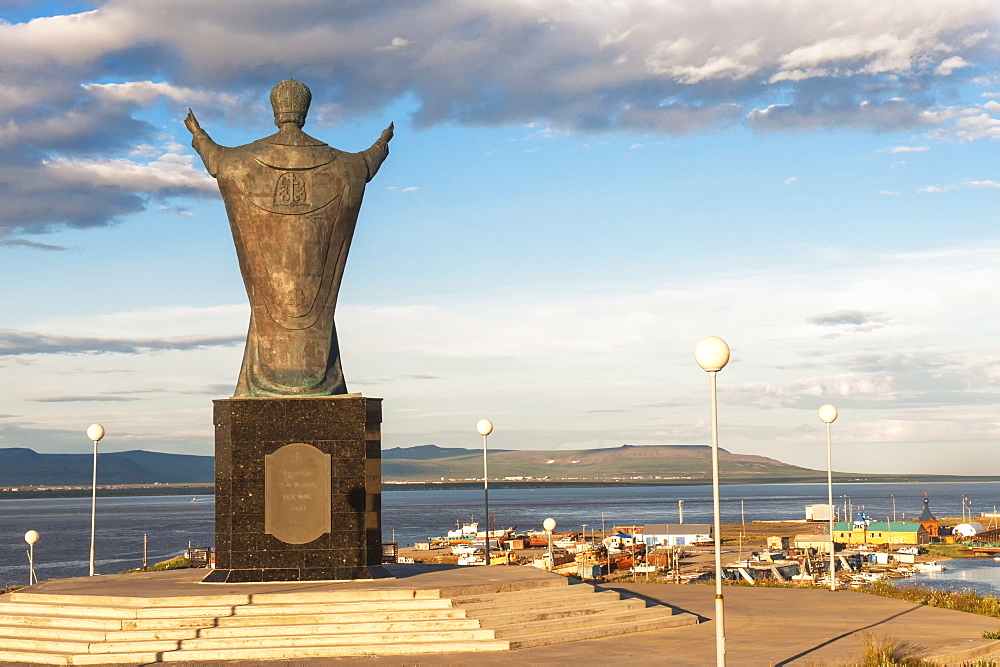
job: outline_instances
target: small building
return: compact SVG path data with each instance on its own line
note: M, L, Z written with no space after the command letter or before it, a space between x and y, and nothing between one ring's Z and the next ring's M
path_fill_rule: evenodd
M789 549L791 542L791 538L787 536L769 536L766 543L768 549L777 550L785 550Z
M806 521L829 521L833 515L833 506L829 504L814 504L805 506L805 515Z
M929 500L926 493L925 494L922 512L918 520L927 532L931 538L937 539L939 536L939 530L940 528L938 520L933 516L929 508Z
M641 533L635 536L649 547L662 546L683 546L710 542L713 538L713 528L711 524L647 524L642 527Z
M793 544L796 549L814 549L819 553L829 553L831 546L831 540L829 534L825 533L815 533L794 535Z
M921 522L899 522L857 521L855 522L836 522L834 530L834 541L850 545L871 544L900 545L907 545L926 544L930 542L930 535Z
M636 538L630 535L618 532L602 540L602 544L610 551L620 551L624 549L632 547L636 542Z

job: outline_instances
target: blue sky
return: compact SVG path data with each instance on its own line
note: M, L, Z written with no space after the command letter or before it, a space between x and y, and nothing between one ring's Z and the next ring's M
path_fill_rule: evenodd
M842 411L834 427L836 469L872 472L995 473L1000 433L1000 359L995 285L1000 284L998 8L994 1L850 0L826 7L803 1L603 2L576 0L224 3L114 0L103 3L0 1L0 446L62 452L86 450L85 426L98 420L108 428L104 448L212 453L211 400L232 395L249 313L222 204L181 123L189 106L217 142L237 146L273 132L266 93L289 74L311 85L314 101L306 131L345 151L366 149L390 120L397 124L389 158L368 188L339 300L337 322L349 390L384 398L383 445L478 446L477 419L491 417L495 447L557 449L707 442L707 379L691 355L701 336L721 335L733 348L733 362L719 374L721 446L825 469L825 440L815 409L830 401Z

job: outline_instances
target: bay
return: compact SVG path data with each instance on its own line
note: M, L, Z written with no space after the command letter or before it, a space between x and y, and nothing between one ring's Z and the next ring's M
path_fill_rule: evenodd
M970 590L980 594L991 594L1000 597L1000 563L988 558L961 558L941 562L947 568L941 572L917 573L911 578L892 580L898 586L925 586L939 590Z
M686 486L490 489L489 498L495 525L517 526L519 530L540 530L544 518L556 518L559 530L601 529L615 526L678 522L678 501L683 499L685 523L712 523L712 489L710 485ZM153 496L149 497L97 497L96 572L106 574L142 566L143 534L147 534L150 564L178 555L188 546L211 546L214 540L214 497ZM39 531L41 538L35 546L36 572L41 579L87 575L90 537L90 498L86 498L0 499L0 587L27 583L27 557L23 534L30 529ZM894 501L898 519L920 515L925 491L935 516L961 516L963 497L976 513L990 511L1000 503L1000 482L947 483L865 484L834 484L834 501L842 512L847 503L879 521L892 516ZM483 490L385 490L382 495L384 541L394 540L405 546L445 533L459 522L483 519ZM756 484L721 486L721 514L723 523L804 519L804 505L826 503L826 484ZM939 580L966 586L956 571ZM991 579L986 592L1000 592L1000 582ZM970 574L988 580L989 571Z

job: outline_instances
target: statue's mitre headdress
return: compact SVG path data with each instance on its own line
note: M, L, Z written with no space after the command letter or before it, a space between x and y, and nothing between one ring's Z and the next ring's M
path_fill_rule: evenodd
M270 94L270 100L274 112L275 124L280 127L284 123L292 122L303 126L311 101L311 92L304 83L290 79L281 82L274 86Z

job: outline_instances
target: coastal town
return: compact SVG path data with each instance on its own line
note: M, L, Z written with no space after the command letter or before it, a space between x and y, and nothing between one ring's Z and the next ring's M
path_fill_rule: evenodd
M749 524L729 524L722 526L723 579L748 584L830 586L830 562L834 567L834 587L859 588L877 581L906 578L922 573L944 571L947 561L956 557L991 558L1000 562L1000 530L997 513L942 520L935 517L925 496L921 513L910 521L875 521L858 508L852 521L830 521L831 505L805 505L805 519L784 521L760 521ZM388 561L464 565L522 565L528 565L584 580L690 583L713 579L713 524L692 523L616 525L607 530L532 530L519 532L514 528L490 528L489 537L477 522L467 522L439 536L400 549L396 542L384 545Z

